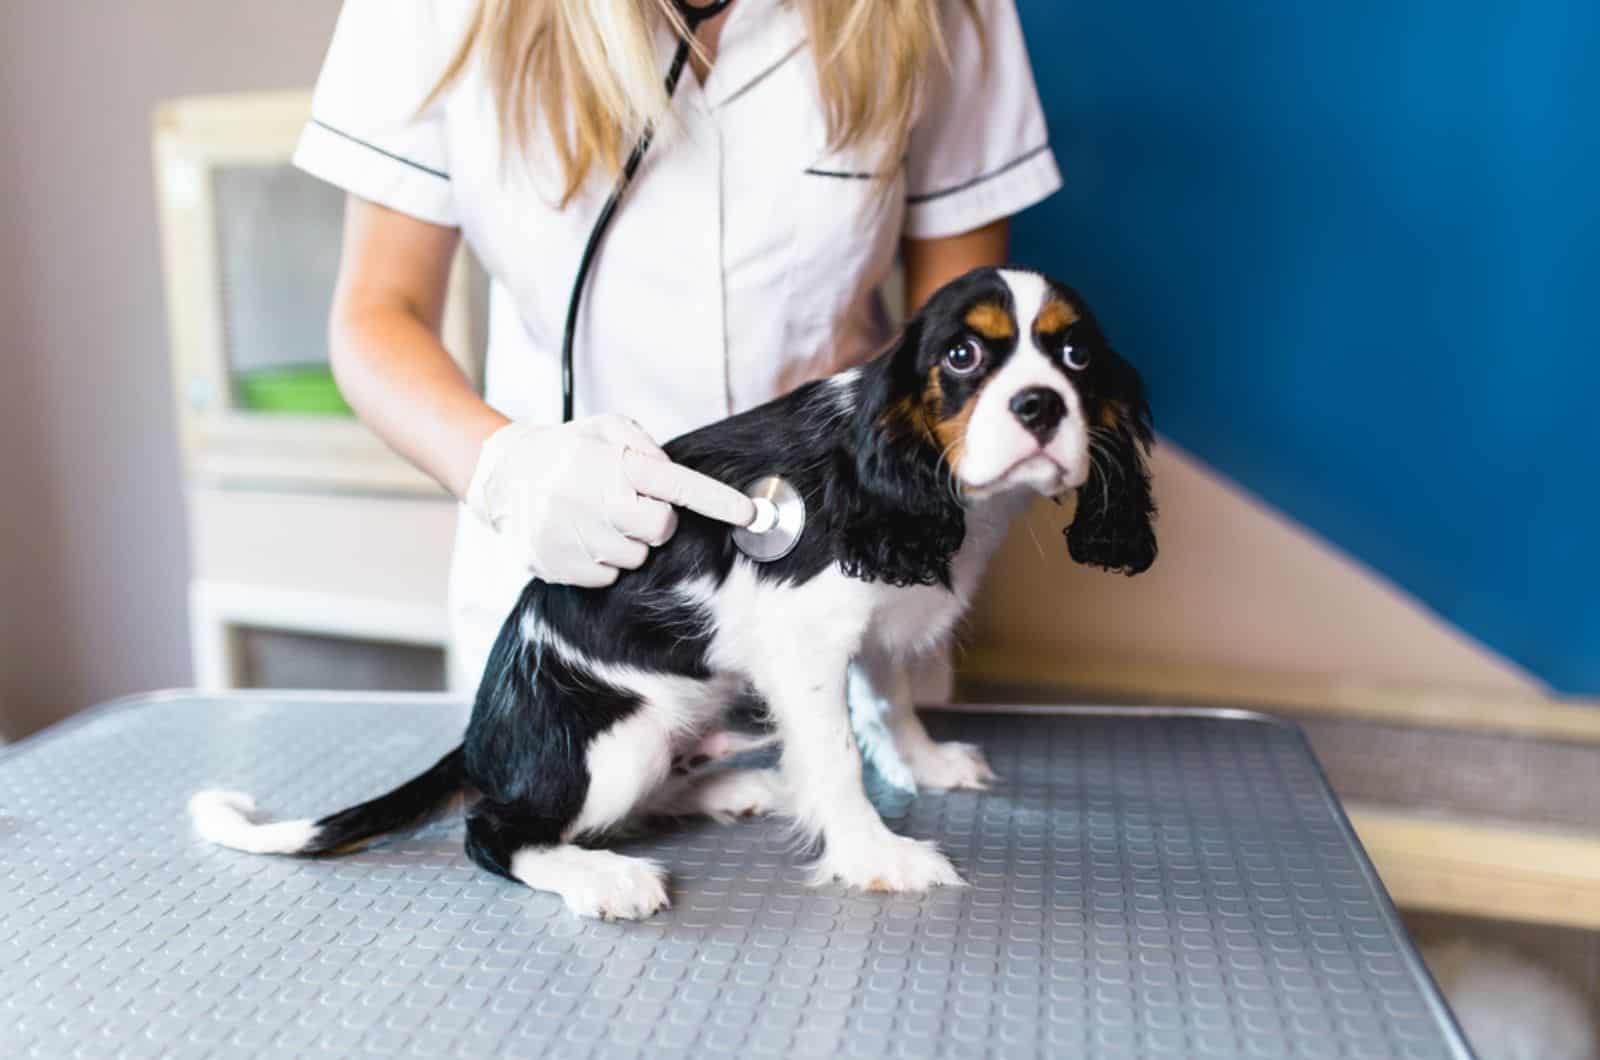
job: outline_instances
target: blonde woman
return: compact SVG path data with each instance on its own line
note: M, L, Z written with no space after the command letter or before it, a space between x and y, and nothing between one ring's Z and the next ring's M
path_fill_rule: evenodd
M552 581L599 586L638 564L674 530L673 503L737 524L753 517L743 495L667 462L655 444L860 360L888 337L879 287L899 253L911 308L954 275L1006 259L1008 217L1052 193L1060 183L1012 0L737 0L696 29L690 67L669 99L663 75L687 25L674 0L346 0L295 162L350 194L332 331L333 366L349 402L383 438L463 500L451 584L453 683L470 689L529 572ZM486 396L474 392L439 343L439 318L453 253L463 235L492 278ZM569 297L584 245L630 149L647 127L656 137L623 200L585 292L575 353L575 421L561 425L560 349Z

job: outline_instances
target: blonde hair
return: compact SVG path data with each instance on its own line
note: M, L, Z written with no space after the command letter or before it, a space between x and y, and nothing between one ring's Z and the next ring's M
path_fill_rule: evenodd
M541 120L563 176L562 206L572 198L597 164L613 176L623 167L623 154L647 127L670 132L674 118L654 44L652 18L666 21L681 38L688 30L673 0L480 0L465 36L429 102L460 77L470 62L481 59L505 142L524 157L536 141ZM818 76L831 148L883 144L879 169L903 155L922 86L936 61L949 61L938 0L793 0L803 15ZM960 0L976 23L975 0Z

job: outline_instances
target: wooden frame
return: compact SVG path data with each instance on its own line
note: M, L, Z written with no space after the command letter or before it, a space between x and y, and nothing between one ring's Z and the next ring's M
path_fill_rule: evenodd
M219 268L213 173L223 165L287 163L310 111L310 93L286 92L184 98L160 105L154 119L153 148L180 440L189 474L204 479L439 494L438 485L392 454L378 439L353 419L256 413L234 407L227 363ZM444 343L475 384L482 374L471 310L470 270L464 250L453 268L443 331Z
M242 628L270 629L326 637L438 647L448 652L448 571L458 507L444 495L228 487L198 482L187 491L190 558L190 645L196 685L209 691L239 687Z
M1356 831L1397 906L1412 909L1600 930L1600 836L1465 820L1446 816L1430 817L1367 804L1353 804L1346 807Z
M287 164L310 112L310 93L288 92L185 98L164 103L154 114L153 149L172 355L172 376L187 483L193 579L190 585L191 655L198 686L216 690L238 686L240 629L250 627L386 642L447 647L446 576L455 507L437 484L402 460L354 418L261 413L235 407L225 327L215 175L225 166ZM453 267L443 327L443 342L475 385L482 379L474 314L474 271L463 249ZM386 531L377 542L371 538L374 525Z
M244 628L263 628L328 637L442 648L448 654L449 630L444 607L421 604L398 604L394 601L350 595L196 579L190 585L191 656L196 687L209 692L241 688L239 635Z

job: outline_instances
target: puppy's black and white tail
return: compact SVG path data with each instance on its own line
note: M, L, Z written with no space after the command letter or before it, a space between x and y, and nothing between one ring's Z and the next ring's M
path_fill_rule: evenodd
M345 810L314 820L256 821L254 798L244 793L212 789L198 792L189 801L189 811L197 833L210 842L249 853L311 856L349 852L378 837L419 824L443 811L463 786L465 774L463 748L457 747L426 771L388 793Z

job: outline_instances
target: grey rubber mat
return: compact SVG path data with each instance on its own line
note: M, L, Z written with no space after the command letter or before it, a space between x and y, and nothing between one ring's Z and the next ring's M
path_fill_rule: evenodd
M643 924L598 923L571 918L556 899L485 875L464 859L456 820L339 860L305 861L242 854L207 846L190 835L184 802L197 787L220 784L251 791L273 812L312 816L375 794L430 764L457 739L466 711L442 699L245 696L165 696L113 705L0 753L0 1046L6 1056L750 1056L1443 1057L1468 1055L1296 728L1248 716L1102 712L1037 715L932 715L936 735L980 742L1004 780L992 792L920 796L896 828L940 841L972 886L916 898L808 888L803 860L771 822L673 824L623 846L659 857L673 870L673 909Z

